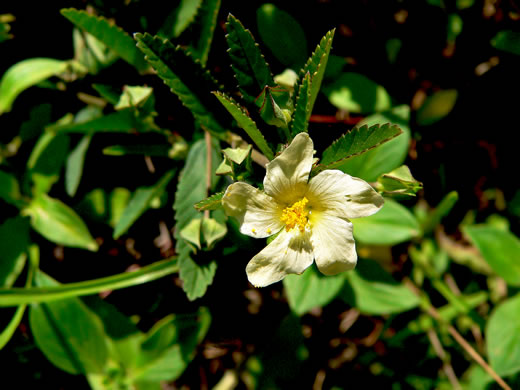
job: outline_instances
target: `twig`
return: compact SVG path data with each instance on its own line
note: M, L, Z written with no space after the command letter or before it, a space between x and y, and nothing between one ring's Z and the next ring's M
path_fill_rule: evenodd
M429 315L439 322L447 326L448 331L450 334L465 351L489 374L499 385L503 390L512 390L510 386L500 377L478 353L458 332L452 325L448 323L440 316L438 312L430 303L423 299L422 300L423 304L422 307ZM422 298L420 290L409 279L405 279L404 282L411 291L419 297Z
M206 130L205 134L206 152L206 197L208 197L211 188L212 176L212 154L211 135ZM209 218L209 210L204 210L204 218Z
M457 390L461 390L462 388L455 374L454 370L444 349L439 339L437 333L432 329L427 330L427 335L433 348L435 352L439 358L443 363L443 370L448 378L451 384L453 389Z

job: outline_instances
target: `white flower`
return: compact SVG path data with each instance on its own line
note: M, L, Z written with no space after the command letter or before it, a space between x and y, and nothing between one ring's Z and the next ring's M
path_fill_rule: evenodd
M313 142L306 133L299 133L284 151L267 165L263 192L244 182L233 183L227 189L222 201L226 214L238 218L241 233L257 238L264 238L279 232L281 233L248 263L246 270L250 282L257 287L266 286L281 280L288 274L301 274L315 259L318 268L323 274L332 275L355 268L357 257L350 219L372 215L382 207L383 199L368 183L337 170L325 170L308 181L313 161Z

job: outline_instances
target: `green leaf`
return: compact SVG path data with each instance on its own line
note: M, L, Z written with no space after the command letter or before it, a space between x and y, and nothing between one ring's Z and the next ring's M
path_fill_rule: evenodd
M302 132L308 132L308 119L310 116L311 79L310 73L306 73L303 79L301 84L298 89L298 94L296 98L296 103L291 123L291 134L293 137Z
M417 181L412 175L409 168L405 165L403 165L398 168L388 173L381 175L378 179L378 190L383 192L387 196L414 196L423 187L421 182Z
M180 236L180 232L194 219L200 217L199 212L192 206L199 200L206 197L207 167L207 152L204 140L199 140L193 144L188 154L187 160L180 177L175 196L174 206L176 226L175 224L176 251L179 255L180 276L183 281L183 288L190 300L195 299L202 296L213 279L216 269L216 262L212 261L204 263L200 260L192 257L192 250ZM212 180L216 180L215 170L219 163L219 154L216 146L212 146L211 154Z
M403 206L393 200L385 199L385 203L380 211L371 216L352 220L354 227L354 237L365 244L382 245L393 245L407 241L419 235L421 230L418 222L411 212Z
M142 34L137 33L135 37L138 47L146 56L145 58L157 72L157 74L164 82L179 98L206 130L219 139L226 140L228 136L225 130L214 117L215 106L210 91L218 90L218 86L209 73L203 69L199 61L194 60L180 47L175 48L168 40L164 41L159 37L154 37L146 33Z
M422 229L426 235L428 234L434 231L434 230L440 223L443 217L447 216L458 200L459 197L457 191L452 191L445 196L437 206L434 210L432 210L425 221L424 221Z
M418 297L408 288L404 285L396 282L385 270L374 261L370 260L362 259L355 270L345 273L348 282L346 284L341 296L346 302L360 310L363 314L374 315L385 315L407 311L418 306L420 301Z
M501 376L507 376L515 374L520 371L520 295L519 294L507 300L494 309L488 321L486 328L486 345L491 367Z
M390 109L392 105L391 98L384 88L365 76L354 72L345 72L336 81L324 88L324 92L328 97L331 104L338 108L353 113L369 113L385 111Z
M142 344L142 353L139 357L138 367L133 375L135 379L153 382L174 380L180 376L194 357L197 345L203 340L209 328L211 318L208 310L203 307L196 314L178 315L165 318L163 321L150 330L147 338Z
M226 148L222 150L223 153L226 158L232 162L239 165L243 163L250 155L251 153L252 147L253 146L249 145L247 147L243 148Z
M102 324L98 317L93 313L77 298L69 298L42 304L35 304L30 308L29 321L32 333L39 348L52 363L61 369L71 374L88 373L102 373L108 360L107 338L104 333ZM37 284L44 286L54 286L58 284L41 272L36 275Z
M504 30L498 32L492 40L491 44L496 48L513 54L520 55L520 32L517 32L509 30Z
M203 1L204 0L181 0L179 5L176 10L175 15L175 20L173 24L173 37L178 38L183 31L194 21L196 16Z
M509 284L513 286L520 286L520 240L510 232L495 227L483 225L478 226L465 226L462 231L466 234L495 272L505 280Z
M11 110L12 105L17 96L26 89L39 83L44 80L48 79L49 77L58 75L66 71L69 65L69 61L63 61L47 58L33 58L21 61L10 67L5 73L0 81L0 115Z
M31 216L31 226L44 237L52 242L66 246L82 248L97 252L98 246L96 242L90 234L87 227L81 218L77 215L75 211L57 199L52 198L43 193L34 198L31 202L22 212L22 214Z
M320 90L322 81L324 76L331 48L332 48L332 42L334 37L335 29L328 32L322 39L303 68L300 71L300 78L304 78L308 72L311 76L311 86L307 114L307 122L310 117L317 97ZM299 94L298 90L297 97Z
M290 308L296 314L300 316L312 309L316 307L323 307L333 300L336 295L341 291L345 281L343 275L327 276L323 275L313 266L307 269L302 275L289 275L283 279L283 284L287 295Z
M0 307L15 306L22 304L41 302L48 302L72 297L96 294L101 292L120 289L147 283L171 274L178 272L177 259L173 258L167 260L159 261L143 267L136 271L132 271L92 280L80 282L63 284L58 286L50 287L18 288L0 289Z
M422 126L430 125L440 120L449 114L452 110L456 102L458 95L458 91L454 89L449 89L436 92L431 96L426 99L417 112L416 119L417 123Z
M61 14L78 27L84 30L102 42L124 60L138 70L143 71L148 67L144 60L143 55L135 46L135 43L131 37L119 27L100 16L91 15L84 11L71 8L61 9Z
M374 125L369 127L366 125L355 128L341 137L328 147L323 153L318 169L321 170L335 168L342 165L346 159L351 158L364 153L402 134L402 130L398 126L389 123L382 125Z
M219 12L221 4L221 0L203 0L197 16L198 21L197 25L200 29L198 39L194 40L190 46L194 56L200 60L201 63L205 68L207 61L213 39L214 32L217 25Z
M398 126L403 131L402 135L383 144L374 149L360 155L350 158L343 164L336 169L338 169L353 176L359 177L366 181L371 182L376 181L380 175L391 171L402 165L407 155L411 136L411 132L408 123L410 111L408 106L403 105L395 108L388 112L369 116L358 125L359 128L364 125L371 126L380 123L390 122Z
M12 175L1 170L0 171L0 199L10 204L15 206L19 205L22 197L17 179Z
M95 84L92 84L93 89L97 91L100 95L103 98L109 103L113 105L117 104L120 98L120 90L111 85L99 84L93 83Z
M0 252L0 287L11 287L22 271L26 261L26 251L29 245L29 223L28 219L20 217L16 217L7 220L0 225L0 243L2 243L2 249Z
M263 90L265 86L275 86L274 80L268 65L260 51L259 47L250 31L244 28L241 22L229 13L226 25L227 34L226 37L229 48L228 52L232 62L232 68L234 72L244 99L248 103L252 103Z
M264 137L254 122L243 108L230 97L220 92L212 92L222 104L229 112L237 122L240 127L245 130L248 135L253 141L264 155L271 161L274 157L273 153L268 145Z
M175 169L166 173L154 186L138 188L130 200L128 204L122 213L114 229L113 238L116 239L126 232L133 224L150 206L153 199L161 195L170 181L174 176L176 172Z
M221 201L224 195L225 191L223 191L212 195L211 196L200 201L193 205L197 211L213 210L216 210L221 207Z
M131 109L125 109L120 111L108 114L98 118L89 120L82 122L68 123L62 124L58 123L47 127L46 130L55 133L76 133L85 134L104 132L126 132L124 133L134 132L137 130L146 131L147 129L140 126L134 111Z
M268 3L261 6L257 11L257 20L258 30L260 37L266 45L280 62L286 66L297 69L303 65L307 58L307 44L305 34L299 23L288 13L278 8L273 4Z
M83 172L84 161L86 153L90 144L92 137L89 135L85 135L80 141L77 145L75 149L71 152L67 160L66 166L65 177L65 186L67 194L72 197L75 195L80 183Z

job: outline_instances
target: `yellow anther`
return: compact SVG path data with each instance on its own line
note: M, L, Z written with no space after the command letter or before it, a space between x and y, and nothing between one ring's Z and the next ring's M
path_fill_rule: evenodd
M297 226L302 233L304 232L306 227L308 223L308 216L309 212L304 208L308 202L308 200L305 196L304 198L297 202L296 202L291 206L284 209L280 218L282 222L284 222L286 226L286 231L290 230Z
M252 228L254 229L251 230L253 234L256 234L256 229Z
M271 232L272 232L270 228L268 228L266 232L268 233L266 234L271 234Z

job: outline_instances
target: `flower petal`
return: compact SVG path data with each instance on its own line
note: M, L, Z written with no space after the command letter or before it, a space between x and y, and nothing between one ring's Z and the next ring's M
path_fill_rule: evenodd
M266 193L283 203L287 204L291 204L300 199L305 192L308 179L312 167L313 157L313 143L307 133L299 133L293 140L289 146L277 157L267 164L266 169L266 175L264 181L264 189Z
M222 199L223 206L227 215L237 218L240 224L240 232L246 235L257 238L264 238L278 232L284 225L280 219L281 209L275 200L261 191L244 182L237 182L229 185Z
M247 265L246 270L249 280L255 287L263 287L279 281L289 274L300 274L313 263L313 254L309 232L301 233L299 231L295 233L282 230L278 237L253 258Z
M312 227L311 241L313 248L316 263L320 271L326 275L334 275L354 268L357 262L357 255L352 231L353 231L352 223L332 215L328 212L322 212L316 217Z
M368 216L374 214L383 206L384 200L370 185L363 180L349 175L337 170L325 170L310 180L309 185L309 189L306 196L309 200L309 204L318 209L332 211L336 216L344 218L356 218Z

